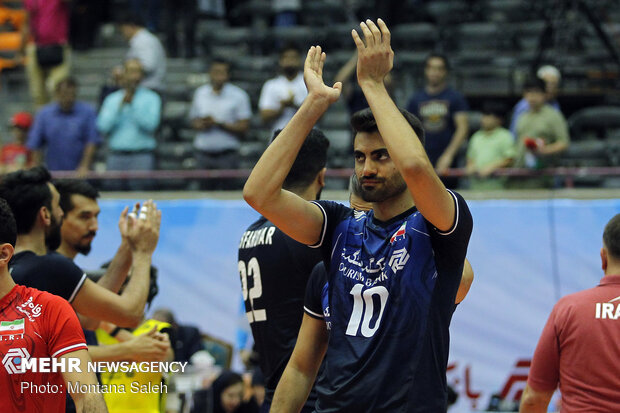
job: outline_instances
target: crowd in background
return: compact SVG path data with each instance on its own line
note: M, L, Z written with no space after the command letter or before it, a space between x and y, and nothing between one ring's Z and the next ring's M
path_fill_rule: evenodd
M29 17L21 28L23 38L20 51L26 57L25 68L36 113L15 113L11 121L12 135L4 138L1 161L4 171L42 163L53 171L74 171L82 177L92 170L97 151L105 147L105 171L151 171L157 169L156 151L167 97L166 59L173 56L196 57L197 43L193 36L197 16L228 20L229 25L247 24L235 11L244 2L203 0L182 2L180 6L168 1L131 1L128 13L111 13L112 2L70 2L55 0L43 3L26 0L22 4ZM465 96L451 85L450 55L431 52L424 62L424 85L407 99L406 109L422 119L427 135L427 154L448 186L477 189L557 187L563 185L562 179L509 177L497 172L503 168L526 168L534 170L555 166L555 161L568 148L570 140L567 123L557 100L562 76L556 67L544 64L524 82L521 100L512 108L504 102L492 100L481 103L481 121L469 119L470 107ZM231 82L231 62L217 56L205 56L208 66L208 83L194 90L190 108L184 118L194 134L193 148L194 168L205 170L239 168L242 146L252 124L253 110L257 111L264 128L273 131L283 128L304 99L306 92L301 69L305 53L303 44L279 43L277 76L264 83L255 109L247 91ZM93 47L99 24L114 15L114 27L127 41L126 59L115 67L101 90L98 108L79 100L79 85L71 73L71 51ZM299 20L302 1L274 1L272 5L272 24L278 27L295 26ZM113 180L103 182L102 189L115 190L155 189L152 181L142 179L133 181ZM346 104L350 114L367 106L362 92L353 86L345 89ZM201 189L238 189L241 182L208 180L199 185ZM335 80L349 83L355 73L355 60L351 59L339 70ZM398 15L396 2L382 2L379 6L386 14ZM352 1L352 10L361 9L369 2ZM462 168L460 173L449 173L452 168Z

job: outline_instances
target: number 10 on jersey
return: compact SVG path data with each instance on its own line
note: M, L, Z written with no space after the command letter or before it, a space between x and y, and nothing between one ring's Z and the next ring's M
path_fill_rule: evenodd
M249 323L263 321L267 321L266 310L264 309L257 309L254 304L254 300L260 298L262 295L262 287L259 263L255 257L252 257L247 264L243 261L238 261L238 268L240 275L242 285L243 297L244 301L249 304L251 310L246 312ZM248 278L252 277L253 281L253 285L248 291Z
M350 336L356 336L361 324L361 334L368 338L373 336L378 329L380 325L389 294L388 290L382 286L376 286L362 291L365 285L359 283L354 285L350 292L353 297L353 307L350 319L347 327L346 334ZM380 305L379 312L373 327L370 324L375 315L375 307L373 297L375 295L379 296Z

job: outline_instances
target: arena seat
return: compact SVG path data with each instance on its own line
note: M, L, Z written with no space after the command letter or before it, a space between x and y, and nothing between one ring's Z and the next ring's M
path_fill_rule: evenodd
M396 26L392 31L392 39L394 47L398 50L401 49L406 49L418 51L430 51L436 49L440 39L438 27L430 23L405 23Z
M620 107L616 106L597 106L583 109L576 112L568 118L568 123L571 133L571 138L576 141L590 136L594 133L599 139L607 139L610 130L620 129Z

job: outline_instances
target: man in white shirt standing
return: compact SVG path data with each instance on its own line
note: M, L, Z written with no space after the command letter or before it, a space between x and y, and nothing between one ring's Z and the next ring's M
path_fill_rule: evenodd
M230 63L220 59L214 59L209 68L210 83L200 87L195 91L189 115L192 126L197 132L194 142L196 150L197 167L201 169L230 169L237 168L239 164L239 154L240 140L248 130L252 114L249 96L244 90L230 83ZM217 188L212 185L207 185L202 189L226 189L230 187L230 182L221 181L216 184L221 187Z
M144 72L144 77L140 86L148 88L161 94L165 89L166 63L166 55L162 44L159 39L145 28L139 17L129 14L121 19L119 23L120 31L129 43L129 49L126 55L126 59L138 59L142 65Z
M303 78L301 54L298 48L290 43L281 49L279 57L279 63L280 75L267 81L262 88L258 106L259 107L261 119L266 123L271 125L272 131L283 129L295 113L307 95L307 92Z

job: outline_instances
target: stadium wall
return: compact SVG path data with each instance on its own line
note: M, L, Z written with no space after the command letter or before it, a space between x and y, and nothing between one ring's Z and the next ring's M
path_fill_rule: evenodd
M474 228L468 254L475 272L475 279L469 295L456 310L452 324L451 355L447 380L459 393L459 401L451 412L464 412L484 410L501 398L505 407L518 398L524 386L530 359L549 312L559 297L596 285L602 276L599 253L604 225L615 214L620 212L620 200L583 200L554 199L550 200L493 200L469 202L474 219ZM246 322L240 308L241 293L237 265L237 249L241 234L259 215L241 200L158 200L158 206L163 212L161 237L153 261L159 269L159 292L151 309L163 306L170 307L181 323L198 325L204 332L234 343L237 332ZM84 269L95 269L112 256L120 241L117 226L118 217L123 207L135 201L128 199L102 199L98 234L89 257L80 256L77 261Z

